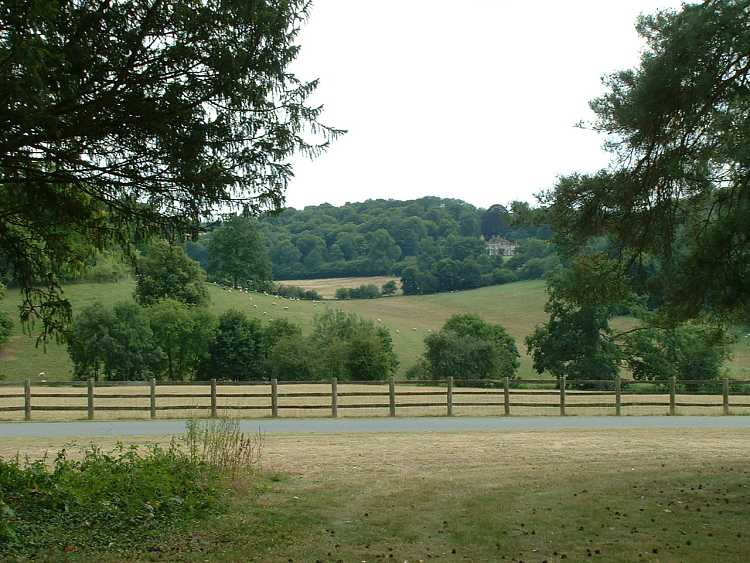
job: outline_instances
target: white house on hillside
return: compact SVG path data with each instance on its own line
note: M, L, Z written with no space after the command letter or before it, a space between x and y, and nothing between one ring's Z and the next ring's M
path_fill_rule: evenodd
M486 241L487 253L491 256L503 256L510 257L514 255L517 247L517 243L499 236L496 236Z

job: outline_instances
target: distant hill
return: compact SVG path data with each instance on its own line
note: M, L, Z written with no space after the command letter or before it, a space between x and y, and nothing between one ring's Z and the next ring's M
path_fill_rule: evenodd
M421 294L468 289L526 279L537 279L556 264L555 259L540 263L554 251L537 243L551 238L549 227L522 223L516 210L528 209L528 204L515 202L510 211L500 204L486 210L457 199L427 197L416 200L370 200L338 207L327 204L307 207L302 210L288 209L279 214L263 216L255 223L266 244L275 280L376 276L398 276L410 280L403 286L406 293ZM498 236L519 242L519 258L509 263L501 256L489 256L483 240ZM208 232L185 246L188 253L206 267L209 261L208 249L212 226L208 226ZM525 268L527 260L538 259L531 267Z
M470 243L478 241L483 234L488 237L499 235L512 239L549 238L549 228L531 226L511 227L511 214L501 205L485 210L457 199L427 197L408 201L378 199L336 207L328 204L307 207L302 210L289 209L276 216L261 218L260 227L268 243L275 279L314 278L400 274L405 266L419 259L439 260L446 257L463 259L469 256L475 259L481 256L482 246Z

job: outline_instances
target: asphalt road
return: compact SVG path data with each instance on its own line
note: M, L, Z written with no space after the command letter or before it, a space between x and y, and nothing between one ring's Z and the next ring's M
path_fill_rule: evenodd
M542 417L425 417L314 419L247 419L240 421L243 431L255 432L259 430L267 434L280 433L358 433L381 432L451 432L498 431L600 429L642 429L707 428L750 429L750 416L657 416L589 417L583 416L567 417L546 416ZM110 437L179 434L185 430L185 420L142 420L136 421L19 422L0 423L0 439L14 437Z

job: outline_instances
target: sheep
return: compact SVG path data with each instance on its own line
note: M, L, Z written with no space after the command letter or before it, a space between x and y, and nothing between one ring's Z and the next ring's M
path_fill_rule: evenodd
M282 308L285 310L289 310L289 308L290 307L286 306Z

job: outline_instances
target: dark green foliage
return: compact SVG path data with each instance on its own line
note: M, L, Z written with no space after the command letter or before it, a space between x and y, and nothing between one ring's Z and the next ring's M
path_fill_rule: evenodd
M549 216L563 246L573 253L590 238L608 234L614 240L624 263L636 267L657 260L659 275L651 277L651 289L661 296L664 310L677 320L698 316L707 310L721 314L750 311L750 174L750 59L750 3L746 0L709 0L698 3L685 3L679 11L666 10L639 19L637 29L648 45L637 69L620 71L606 78L607 92L590 104L598 117L593 127L605 134L613 157L611 167L596 174L563 177L548 198Z
M507 377L514 377L520 364L518 351L515 342L502 326L486 322L476 315L468 314L459 314L450 318L438 333L428 335L425 339L425 351L423 360L419 362L420 367L410 374L411 377L426 377L430 379L444 379L452 376L457 380L468 381L497 380Z
M505 236L510 229L510 217L507 208L496 203L486 210L481 217L481 233L484 238L488 240L496 236Z
M161 353L161 361L153 367L153 371L157 376L172 381L192 379L199 365L207 358L209 346L214 338L216 320L210 312L202 308L191 307L173 299L164 299L147 308L147 314L153 336L153 344Z
M7 342L12 332L13 326L13 322L9 316L6 312L2 311L0 314L0 346Z
M68 349L73 365L73 374L76 379L86 379L90 378L122 381L142 380L155 375L153 368L161 362L161 353L155 345L151 328L146 312L134 303L117 303L110 310L97 302L81 310L74 320L67 335Z
M247 217L239 216L232 216L223 222L222 226L212 231L208 244L208 265L207 270L213 279L230 283L234 287L256 288L263 286L271 280L271 263L266 248L266 244L259 232L255 221Z
M387 282L381 286L381 291L382 295L386 296L393 295L397 292L398 288L396 281L392 280Z
M715 379L720 375L722 366L729 356L729 340L721 326L693 323L659 325L660 317L646 312L632 293L629 274L619 262L600 252L576 257L567 268L558 271L548 282L549 299L545 307L550 316L549 321L539 327L525 340L536 370L541 373L546 371L559 378L565 376L570 380L606 380L615 378L622 362L626 363L637 380L666 380L674 376L681 379ZM636 313L643 325L618 334L610 326L611 318L625 310Z
M120 252L109 250L97 253L94 265L83 273L77 281L100 283L111 283L120 281L131 275L131 267L127 262L125 256Z
M271 288L271 293L284 297L305 300L320 300L321 298L320 294L315 290L311 290L296 286L285 285L282 284Z
M40 0L11 2L0 13L0 89L5 107L0 135L0 209L0 255L25 293L21 318L42 317L44 334L64 329L70 318L70 304L60 296L58 273L76 270L94 253L117 241L125 245L137 235L190 230L196 222L226 208L254 211L279 207L293 168L289 162L295 153L317 156L339 132L318 122L322 107L307 103L318 83L299 80L289 69L298 52L297 35L310 7L308 1L260 2L229 0L189 5L182 2L121 1L103 4L97 2Z
M279 279L359 276L400 274L408 266L417 266L422 271L432 273L433 264L447 257L462 263L469 259L471 281L465 287L472 287L499 264L488 258L478 227L484 211L459 200L427 197L411 201L373 200L336 207L327 204L307 207L303 210L287 209L282 214L261 217L260 227L269 245L274 274ZM536 236L546 230L520 222L508 226L504 233L511 239ZM481 274L476 275L476 266Z
M149 245L137 262L135 299L142 305L152 305L162 299L173 299L189 305L206 305L209 300L208 290L205 286L205 273L197 262L188 257L182 247L161 240L157 240Z
M328 380L334 376L341 380L382 380L393 374L399 365L388 330L351 313L330 309L315 318L312 335L305 337L298 328L284 331L270 323L266 331L269 347L267 366L267 373L280 380L297 381ZM281 336L274 340L273 335Z
M627 364L635 379L651 381L666 381L673 377L686 380L710 380L719 378L724 364L730 356L730 345L732 341L721 327L702 324L694 322L689 322L665 328L648 325L642 330L637 330L625 336L623 346Z
M265 362L267 352L265 332L260 321L249 317L244 313L236 310L229 310L219 317L215 338L210 344L208 357L201 369L204 375L211 378L231 380L260 380L266 377Z
M548 322L536 328L535 332L526 339L527 347L532 356L535 370L540 373L547 371L558 378L565 376L569 379L588 379L603 380L612 379L618 372L621 352L614 340L609 322L623 304L629 302L631 295L626 277L618 263L601 254L578 257L568 268L558 271L548 282L549 299L544 310L551 315Z
M354 313L330 309L314 318L313 331L310 337L316 376L320 379L336 377L342 380L382 380L393 374L398 366L398 359L394 351L391 336L387 329L361 317Z
M6 342L12 333L13 323L8 314L4 311L0 311L0 346ZM0 282L0 300L4 298L5 294L5 287Z
M335 293L336 299L373 299L381 296L381 291L375 284L363 284L355 288L338 288Z
M0 459L0 557L32 557L44 554L54 560L66 558L66 552L116 551L123 549L143 550L153 542L167 538L193 522L221 510L222 484L218 471L192 459L174 446L164 449L154 446L144 454L121 446L109 454L97 449L88 449L79 461L69 459L63 449L58 455L50 469L43 460L25 463Z
M290 381L309 381L327 378L325 374L318 374L314 359L316 351L310 339L298 335L284 337L278 340L270 349L267 364L267 374L271 377L281 380Z

